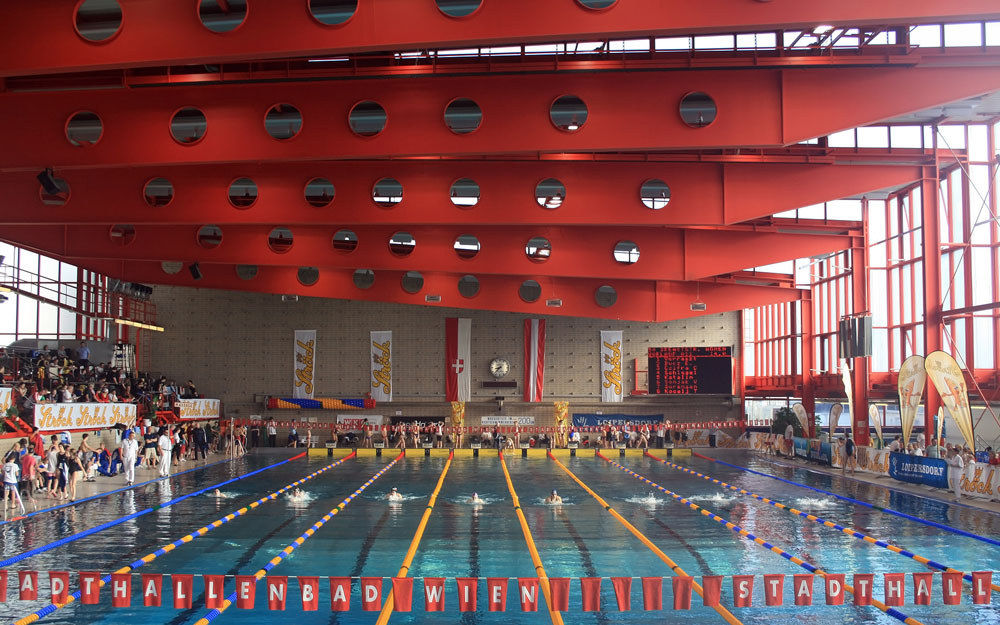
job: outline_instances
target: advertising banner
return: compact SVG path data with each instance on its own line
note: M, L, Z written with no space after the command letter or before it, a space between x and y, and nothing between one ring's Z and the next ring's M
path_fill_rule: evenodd
M337 414L337 425L346 425L351 428L360 430L366 420L369 425L376 426L381 426L384 418L382 415L368 415L346 414Z
M312 399L314 395L316 330L296 330L294 334L294 352L293 398L305 398Z
M946 489L949 487L947 474L948 466L946 460L896 453L890 453L888 474L895 479L905 482L920 484Z
M808 458L809 456L809 439L800 437L793 437L793 448L795 457Z
M810 436L809 418L805 408L801 403L797 403L792 406L793 412L798 420L806 437Z
M914 355L907 358L901 366L898 377L898 391L900 403L900 416L904 443L909 443L912 429L920 405L927 378L924 358L918 355Z
M572 417L573 427L598 426L609 424L619 426L624 424L629 421L635 424L657 424L664 420L664 414L652 415L601 414L596 414L574 413Z
M8 387L0 387L0 415L5 415L10 408L12 403L12 388Z
M875 426L876 433L879 440L884 444L884 439L882 433L882 424L881 415L878 409L878 407L873 404L869 406L869 415L871 423Z
M965 440L966 445L971 449L975 450L972 420L964 374L954 358L945 352L935 351L928 355L925 360L925 369L928 376L940 395L943 404L956 423Z
M371 361L371 397L378 402L387 401L392 401L392 354L391 350L392 338L392 331L371 331L370 335Z
M851 438L857 442L857 438L855 432L855 421L856 417L855 408L853 404L853 395L852 374L846 359L841 359L840 363L842 378L848 403L849 414L851 429Z
M831 407L829 418L829 437L831 441L834 439L839 422L840 417L843 411L843 405L838 403Z
M34 425L44 434L65 431L89 431L109 428L119 423L130 428L136 422L136 405L127 403L74 403L70 404L36 404L34 410Z
M857 456L856 461L856 466L857 470L885 476L889 475L889 456L890 452L886 449L877 449L870 447L856 447Z
M601 348L600 355L601 377L601 402L622 402L624 397L623 376L622 341L622 331L601 331Z
M481 426L493 426L534 425L535 423L535 416L483 416L481 419Z
M828 465L832 463L832 451L831 444L827 442L822 442L817 439L810 439L808 457L811 460L819 463Z
M200 398L198 399L186 399L178 400L177 405L179 408L179 418L182 420L197 420L218 419L220 415L221 400L217 399L210 399Z
M963 495L976 498L991 499L1000 499L1000 466L986 464L976 462L966 469L960 479L960 487Z

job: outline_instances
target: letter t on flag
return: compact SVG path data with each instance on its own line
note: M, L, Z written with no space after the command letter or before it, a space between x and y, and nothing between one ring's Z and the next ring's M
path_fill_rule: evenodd
M471 319L463 318L446 318L446 343L445 347L446 359L446 401L469 401L471 397Z
M545 319L524 319L524 345L525 365L524 402L540 402L542 398L544 374L545 337Z

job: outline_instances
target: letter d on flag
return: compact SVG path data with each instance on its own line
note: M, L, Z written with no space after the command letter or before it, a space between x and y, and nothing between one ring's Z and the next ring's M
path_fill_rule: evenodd
M845 574L828 574L825 579L826 605L842 605L844 601L844 596Z
M51 602L55 604L65 604L67 600L67 590L69 582L69 573L64 571L53 571L49 573L51 594ZM6 586L3 591L6 592Z
M362 602L362 609L365 611L380 611L382 604L381 594L382 590L382 577L363 577L361 580Z

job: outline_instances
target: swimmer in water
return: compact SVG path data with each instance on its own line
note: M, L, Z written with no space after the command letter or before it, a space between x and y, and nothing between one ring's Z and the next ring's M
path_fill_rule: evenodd
M403 497L398 491L396 487L393 487L390 492L388 496L389 501L402 501Z
M484 500L479 497L478 495L479 494L474 492L470 499L469 498L469 503L474 504L485 504Z
M297 502L305 501L306 493L297 487L289 496L289 500Z
M548 504L562 504L562 498L558 495L556 490L552 490L550 495L546 498L545 502Z
M222 498L224 497L220 490L218 488L214 490L214 493L213 493L216 498Z

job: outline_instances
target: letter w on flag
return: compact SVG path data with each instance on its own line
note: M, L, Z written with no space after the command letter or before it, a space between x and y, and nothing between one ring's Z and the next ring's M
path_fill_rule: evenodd
M471 319L463 318L446 318L446 401L469 401L471 397Z

